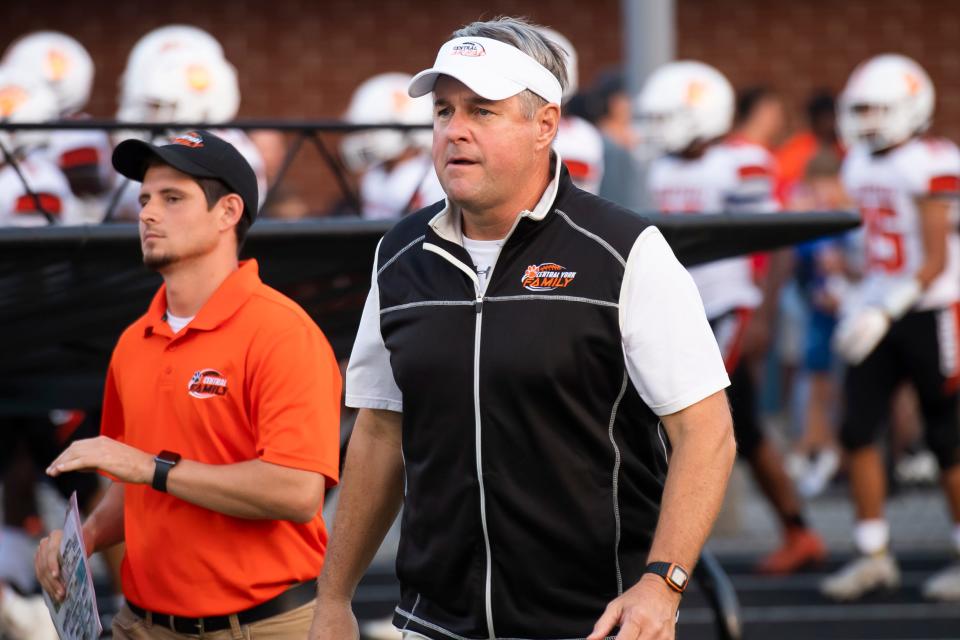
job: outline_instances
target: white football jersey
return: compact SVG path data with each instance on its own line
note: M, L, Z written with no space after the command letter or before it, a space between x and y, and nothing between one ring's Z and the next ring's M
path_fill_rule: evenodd
M360 185L360 196L362 207L362 217L369 219L387 219L400 217L408 213L442 200L446 197L438 180L430 154L424 153L397 164L388 172L383 164L374 165L363 175Z
M594 194L598 194L604 171L603 158L604 151L602 136L595 126L582 118L572 116L561 118L557 134L552 144L566 166L574 183L580 188Z
M864 304L879 304L892 284L915 275L925 261L921 222L917 198L938 193L956 195L960 189L960 152L955 144L945 139L931 138L915 138L885 154L874 155L862 144L851 149L843 163L842 176L845 188L858 207L863 219L864 241L864 277L859 287L859 296ZM947 261L943 271L925 291L915 308L923 310L943 307L960 300L960 236L957 231L958 219L957 200L952 200L951 231L947 238Z
M773 194L775 167L773 156L761 146L741 141L728 141L713 145L698 159L685 159L675 155L662 156L651 162L647 177L649 191L659 211L666 214L683 213L766 213L779 211L779 206ZM714 319L737 308L756 308L762 301L762 293L755 282L750 258L745 256L720 260L688 269L698 286L708 319Z
M57 165L66 175L74 196L79 215L86 223L98 223L102 221L105 210L105 199L118 179L111 163L112 146L109 135L105 131L93 130L58 130L52 132L45 153L50 162ZM71 181L71 169L88 168L94 175L87 176L83 183Z
M0 165L0 226L15 226L22 227L45 226L49 224L46 218L39 210L38 204L54 217L57 224L69 225L82 224L76 202L71 192L69 183L59 168L40 152L36 152L27 158L18 162L17 166L30 189L28 190L14 168L9 164Z

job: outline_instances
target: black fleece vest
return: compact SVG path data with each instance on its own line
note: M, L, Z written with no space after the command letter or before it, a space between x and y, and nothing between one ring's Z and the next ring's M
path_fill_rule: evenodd
M483 298L476 293L471 258L463 247L440 237L428 223L444 206L441 202L401 220L383 239L378 254L380 325L394 375L403 396L403 444L406 496L397 568L403 592L394 623L432 638L575 638L587 636L608 602L641 577L657 520L666 468L665 445L658 421L627 377L618 318L618 304L626 260L634 243L649 221L576 188L563 168L556 199L543 221L522 218L504 245Z

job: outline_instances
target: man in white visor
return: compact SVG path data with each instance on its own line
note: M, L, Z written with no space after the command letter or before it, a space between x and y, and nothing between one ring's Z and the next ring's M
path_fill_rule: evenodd
M441 47L433 67L414 76L408 92L414 97L432 93L434 106L432 158L447 199L402 218L381 241L376 254L371 287L347 373L346 404L360 409L348 453L332 539L321 579L311 639L336 640L358 637L350 602L356 586L402 504L403 512L397 567L402 593L392 621L405 640L585 638L672 639L681 594L719 509L736 452L724 390L729 381L695 285L655 227L637 215L577 188L551 145L557 132L566 73L564 52L524 20L503 18L465 26Z

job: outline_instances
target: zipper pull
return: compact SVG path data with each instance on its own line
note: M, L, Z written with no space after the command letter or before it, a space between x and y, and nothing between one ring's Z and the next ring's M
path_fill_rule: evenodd
M476 313L478 314L482 313L483 299L482 297L478 296L475 301L475 305Z

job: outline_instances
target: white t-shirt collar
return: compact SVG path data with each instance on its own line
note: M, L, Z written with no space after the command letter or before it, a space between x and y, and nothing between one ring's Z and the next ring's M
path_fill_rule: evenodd
M460 210L447 199L445 208L431 219L429 224L440 237L456 244L462 245L462 218ZM559 154L553 151L550 158L555 162L553 178L544 191L534 209L521 211L517 217L521 218L526 217L536 221L542 221L551 210L559 188L559 182L562 164Z

